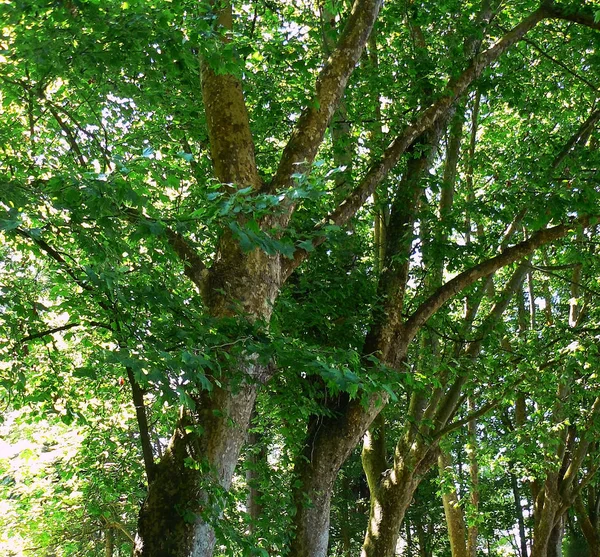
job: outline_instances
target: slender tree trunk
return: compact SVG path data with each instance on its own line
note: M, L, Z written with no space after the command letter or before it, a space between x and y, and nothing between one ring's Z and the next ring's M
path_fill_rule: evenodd
M341 555L344 557L351 557L351 533L352 535L350 524L350 502L344 498L342 503L341 516L342 523L339 525L341 546ZM342 484L342 492L346 494L351 492L351 486L348 478L344 477Z
M114 549L114 533L111 527L107 526L104 531L105 541L105 557L113 557Z
M256 532L256 524L263 512L262 491L259 484L261 477L261 469L265 470L267 466L267 449L263 436L259 433L252 431L248 436L248 449L246 479L248 489L247 508L250 520L250 532ZM257 414L253 412L254 417Z
M419 547L419 557L430 557L430 551L429 549L430 545L428 539L427 534L423 526L422 517L419 516L415 521L415 527L417 535Z
M467 557L468 553L466 541L466 528L463 510L460 506L459 499L453 481L451 489L443 491L442 500L445 514L452 557ZM452 464L450 455L441 450L438 460L438 466L442 477L452 471Z
M411 524L409 520L405 521L406 543L406 547L407 555L408 557L412 557L413 555L413 541L412 537Z
M512 489L519 532L519 537L520 557L527 557L528 555L527 540L524 517L521 502L521 497L516 475L512 473L510 474L511 480L511 485Z
M470 493L471 511L473 514L478 513L480 500L479 481L479 467L477 455L477 420L471 420L468 424L468 434L467 453L469 464L470 488ZM474 520L467 530L467 553L469 557L477 557L478 531L477 521ZM475 405L473 399L469 398L468 408L470 413L475 411Z

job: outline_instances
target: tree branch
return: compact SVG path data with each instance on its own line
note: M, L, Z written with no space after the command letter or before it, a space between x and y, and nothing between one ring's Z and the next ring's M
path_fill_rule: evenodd
M581 433L581 437L577 447L574 453L570 464L564 475L560 490L562 494L565 495L573 483L576 476L587 454L590 441L587 439L589 432L592 428L597 415L600 414L600 396L595 399L595 400L590 411L585 428Z
M564 20L583 25L596 30L600 30L600 22L596 22L594 18L594 12L585 8L577 10L556 5L553 0L551 0L544 3L543 9L545 9L547 13L547 17L555 19Z
M122 523L112 518L110 520L105 518L107 528L111 528L120 530L131 543L135 543L135 539Z
M563 69L568 73L574 77L587 85L596 92L599 92L599 87L572 69L564 63L545 52L542 48L533 41L526 38L523 41L539 52L542 56Z
M196 251L185 239L182 235L169 228L165 228L165 234L169 243L184 265L184 274L202 290L205 281L207 268L203 260L198 255Z
M145 471L149 483L153 482L156 472L156 465L154 461L152 446L145 405L143 396L143 392L139 384L135 378L133 371L131 367L126 366L127 377L130 384L140 436L141 445Z
M89 291L93 289L92 286L81 280L58 251L53 248L45 241L40 238L37 238L33 236L27 231L20 228L16 228L16 233L25 238L31 241L58 263L59 263L66 273L72 278L75 283L83 289Z
M167 241L184 265L184 274L202 290L206 276L207 266L195 250L181 234L165 226L164 230ZM141 220L151 221L155 220L146 216L142 212L130 207L118 209L128 218L129 222L136 223Z
M451 280L443 285L418 307L416 311L407 319L405 326L406 339L412 339L421 327L438 309L462 290L481 278L525 257L540 247L565 236L579 226L588 227L591 218L587 216L573 220L567 224L562 224L549 228L540 230L532 235L529 239L508 248L502 253L475 266L461 273Z
M290 185L292 174L305 170L312 162L323 139L326 130L341 100L348 80L358 62L366 44L382 4L382 0L355 0L351 13L337 45L321 71L316 83L314 96L302 113L288 143L285 148L277 171L267 190L272 192Z
M568 141L562 150L553 162L551 168L556 169L565 159L576 144L582 140L597 124L600 120L600 109L595 109L590 115L579 127L575 133Z
M491 410L495 408L500 404L501 400L494 400L489 402L475 411L467 415L466 417L451 423L442 428L434 435L433 440L436 441L440 439L449 433L458 429L469 423L472 420L474 420L486 414Z
M469 422L478 418L486 414L491 410L497 407L502 402L502 398L491 401L481 407L477 410L473 411L463 418L452 423L448 424L434 434L433 440L435 441L440 439L449 433L458 429L469 423ZM515 383L511 385L510 389L513 390L519 385L524 382L525 377L522 377Z
M69 144L75 155L78 162L81 167L86 167L86 161L80 149L74 134L68 125L64 121L58 113L52 104L48 104L49 110L55 119L58 124L65 134L67 138Z
M42 338L48 335L78 327L89 325L113 331L109 324L98 322L92 321L88 323L71 323L45 330L40 332L34 333L22 338L18 341L20 344L37 339Z
M214 64L210 64L205 60L201 60L201 79L202 95L206 116L212 163L217 180L236 189L251 186L257 190L262 183L256 166L254 145L249 123L249 119L240 79L231 73L220 73L213 68ZM222 41L229 42L228 34L233 27L231 2L217 3L224 6L217 11L219 31L223 32Z
M472 341L466 349L465 354L472 362L481 354L483 340L495 327L501 319L515 293L520 289L527 271L528 265L524 262L519 265L506 285L499 299L478 328L477 339ZM456 413L464 401L460 396L464 385L470 378L469 369L467 368L458 376L441 401L435 415L434 422L443 427Z

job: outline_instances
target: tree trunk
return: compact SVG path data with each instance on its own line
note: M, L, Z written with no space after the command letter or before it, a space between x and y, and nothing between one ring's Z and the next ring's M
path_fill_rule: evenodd
M342 523L339 525L340 533L341 550L340 554L344 557L351 557L351 539L352 531L350 523L350 501L344 497L342 502L341 517ZM348 476L344 476L341 487L342 493L347 494L352 492L352 487L350 479Z
M467 557L468 553L466 542L466 528L463 510L460 506L458 496L452 480L451 485L451 489L443 491L442 499L451 549L452 557ZM441 450L438 460L439 473L441 477L452 472L452 465L450 456Z
M556 524L556 515L558 511L559 504L556 498L557 494L552 494L550 490L546 488L543 493L538 496L536 503L536 511L537 515L535 520L533 544L531 553L531 557L548 557L549 546L551 541L554 528Z
M332 417L313 416L309 425L309 433L303 452L296 462L294 472L298 482L297 486L294 490L294 499L296 514L294 518L295 534L289 553L289 557L325 557L327 553L329 534L330 509L334 483L340 468L358 443L385 402L381 397L374 395L366 409L359 399L350 401L346 395L340 395L339 406Z
M148 495L142 506L139 517L134 556L139 557L211 557L215 542L215 534L211 522L219 518L223 509L219 491L229 489L239 453L244 442L257 390L256 384L243 384L234 392L216 387L212 394L205 393L201 398L199 413L204 431L200 433L194 432L194 426L184 415L163 457L156 467L156 476L149 486Z
M105 541L105 557L113 557L114 547L114 534L113 529L109 526L107 526L104 531Z
M379 478L368 478L371 491L371 503L369 521L360 557L394 557L399 534L406 511L410 505L415 491L424 475L433 465L437 457L437 445L420 444L407 435L406 441L397 447L394 457L395 462L393 467L381 474ZM367 473L368 466L364 466Z
M527 541L523 511L521 503L521 497L517 479L515 474L510 473L511 480L511 484L515 506L515 510L518 524L519 534L520 557L527 557L528 553L527 545Z
M548 544L547 557L562 557L562 544L564 533L564 517L561 517L557 522L552 530Z
M476 448L477 440L477 424L476 420L471 420L468 425L468 448L467 446L469 465L469 474L471 482L471 488L470 496L472 512L475 514L479 512L480 493L479 488L479 466ZM477 557L478 533L477 521L473 521L472 525L468 526L467 537L467 553L469 557ZM475 405L472 399L469 399L469 412L475 411Z
M247 510L250 521L250 532L255 532L257 523L263 512L262 492L259 484L261 476L261 469L266 469L267 463L267 447L262 434L253 431L249 434L247 443L248 447L246 481L248 490L247 505Z
M422 517L418 517L415 523L415 527L417 534L419 546L419 557L431 557L432 553L430 548L431 544L429 542L428 538L427 533L424 528L422 522Z
M367 532L361 553L361 557L394 557L398 540L399 530L404 518L406 511L410 505L414 493L420 481L420 477L415 477L411 471L404 469L400 475L390 471L379 493L371 497L371 505L369 523ZM381 522L381 514L389 518Z

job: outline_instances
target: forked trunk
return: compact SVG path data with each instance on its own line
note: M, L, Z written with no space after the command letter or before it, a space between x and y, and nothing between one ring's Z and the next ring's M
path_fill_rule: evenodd
M414 493L419 485L421 478L416 476L408 467L404 467L399 474L392 470L388 471L386 477L377 493L371 495L371 505L369 522L367 532L361 552L361 557L395 557L400 528L403 522L405 514L412 501Z

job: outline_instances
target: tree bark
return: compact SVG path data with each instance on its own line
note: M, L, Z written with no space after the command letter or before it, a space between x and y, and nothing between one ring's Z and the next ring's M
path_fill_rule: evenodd
M444 489L442 495L442 499L451 549L452 557L466 557L469 555L466 541L467 531L464 519L464 514L452 479L450 489ZM452 464L450 456L442 450L438 459L438 465L441 478L452 472Z
M219 519L223 509L220 492L229 489L240 450L246 438L246 434L257 391L257 384L242 386L234 392L216 387L212 395L205 394L200 401L199 418L195 423L186 415L182 416L178 427L163 457L156 467L154 480L150 483L147 496L140 511L134 554L139 557L211 557L216 539L212 523ZM198 432L198 421L206 430Z
M410 505L414 494L423 476L435 462L437 455L437 445L433 447L424 446L418 442L409 443L408 439L396 452L394 457L395 463L393 467L385 471L383 475L378 478L369 478L369 484L374 486L371 490L371 503L369 523L361 553L361 557L394 557L399 533L406 511Z
M561 516L558 520L551 532L549 541L548 546L547 557L562 557L562 544L564 533L564 516Z
M575 500L574 509L576 513L578 521L587 544L589 552L589 557L600 557L600 533L598 530L598 525L594 524L594 520L590 518L591 514L593 519L593 513L590 513L584 504L582 497L578 495Z
M105 541L105 557L113 557L114 549L114 534L113 529L109 526L107 526L104 531Z
M534 540L531 555L531 557L548 557L548 550L553 530L556 524L557 519L556 515L558 511L559 505L558 501L552 499L552 494L549 489L543 493L543 501L542 506L539 512L534 529Z
M360 400L349 401L346 395L340 395L339 407L332 417L313 417L303 452L295 463L294 474L298 481L293 493L296 512L294 519L295 533L289 552L289 557L323 557L327 556L331 500L335 480L342 465L358 443L384 403L380 395L373 395L366 409Z

